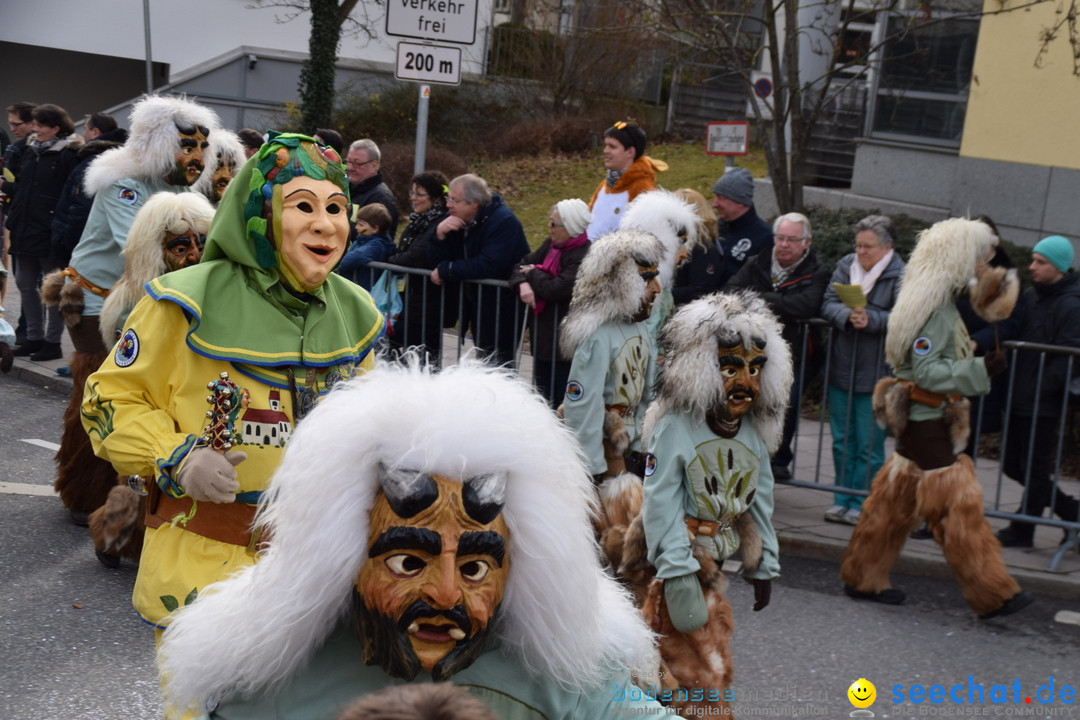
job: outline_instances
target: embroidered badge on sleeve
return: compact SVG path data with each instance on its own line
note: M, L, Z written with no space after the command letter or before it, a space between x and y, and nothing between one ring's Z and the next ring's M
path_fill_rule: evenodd
M114 356L114 361L116 365L123 368L132 365L137 358L139 351L139 338L133 329L128 329L116 345Z
M573 381L568 382L566 389L566 397L568 400L575 401L580 400L584 394L584 389L580 382L571 380Z

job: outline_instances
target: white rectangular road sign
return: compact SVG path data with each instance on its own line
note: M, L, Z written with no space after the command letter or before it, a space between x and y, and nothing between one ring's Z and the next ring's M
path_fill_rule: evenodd
M717 121L707 123L707 134L706 153L712 155L748 155L749 143L749 123L745 121Z
M435 41L470 45L475 43L478 6L478 0L387 0L386 31L388 35Z
M461 48L416 43L398 42L397 59L395 74L396 79L433 83L456 85L460 83L461 65Z

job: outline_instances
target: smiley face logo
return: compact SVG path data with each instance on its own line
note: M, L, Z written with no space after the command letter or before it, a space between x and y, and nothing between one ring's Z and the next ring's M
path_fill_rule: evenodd
M857 708L864 709L873 704L876 698L876 688L872 683L864 678L861 678L851 684L848 690L848 698L852 705Z

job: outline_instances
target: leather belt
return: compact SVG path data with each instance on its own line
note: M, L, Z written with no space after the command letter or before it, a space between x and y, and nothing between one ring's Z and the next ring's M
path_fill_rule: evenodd
M700 519L692 516L686 515L685 520L686 526L691 534L697 536L714 537L719 533L723 532L733 527L740 516L729 516L717 521L712 521Z
M109 295L110 290L102 288L79 274L73 267L69 266L61 272L61 275L71 279L73 283L99 296L104 298Z
M219 542L246 547L252 555L264 538L262 527L252 528L257 507L237 502L221 504L207 501L199 503L192 515L193 500L189 497L175 498L156 489L156 484L150 484L151 493L158 496L148 503L146 521L147 528L156 528L167 522L188 531Z
M934 408L940 408L943 403L947 402L950 404L961 401L964 396L955 394L948 394L931 392L919 386L913 381L909 380L899 379L898 382L904 384L909 390L909 400L915 402Z
M636 415L636 407L620 404L614 405L605 405L605 410L607 411L614 412L624 418L628 416L632 418Z

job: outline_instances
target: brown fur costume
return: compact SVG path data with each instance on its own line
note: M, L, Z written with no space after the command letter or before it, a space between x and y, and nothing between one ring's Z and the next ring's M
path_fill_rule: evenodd
M890 589L889 573L910 533L924 517L961 588L968 605L979 615L1014 612L1030 602L1030 596L1020 598L1020 588L1005 568L999 546L984 516L981 487L971 458L961 453L969 436L969 401L946 399L941 420L908 421L913 402L939 408L945 396L919 387L911 380L884 378L875 387L873 404L876 420L898 438L897 450L877 473L841 565L841 578L853 591L873 596ZM886 350L889 362L902 375L912 371L909 359L913 343L935 311L953 301L955 294L967 288L976 312L991 323L1009 315L1018 295L1015 274L990 268L983 262L997 240L987 226L976 221L950 218L923 232L909 262L901 291L889 320ZM956 350L955 363L972 362ZM936 390L941 393L955 392L942 383ZM904 597L897 593L885 602L900 602Z
M720 567L703 546L694 543L693 554L700 566L697 575L705 595L708 620L703 626L689 633L679 632L671 622L663 592L663 581L655 579L656 569L647 561L647 547L640 513L626 529L619 575L629 581L647 623L659 637L659 647L662 660L661 672L666 672L660 686L674 691L678 688L713 690L721 692L721 699L713 701L674 700L668 705L685 714L687 708L724 708L720 713L728 714L728 704L722 696L731 686L734 670L731 663L730 638L733 631L732 609L724 594L728 583Z
M60 447L56 454L57 474L54 487L65 507L73 513L73 519L79 514L88 514L103 505L110 490L117 482L117 475L111 464L95 456L88 436L82 426L80 415L86 379L99 367L109 352L104 349L97 353L77 352L73 355L70 367L73 384L72 397L65 411L63 431ZM85 333L91 341L101 346L96 318L82 318L74 327L68 328L72 335Z
M934 538L942 547L946 560L961 586L965 598L972 610L980 615L993 611L1019 592L1019 586L1006 570L1000 554L1000 546L990 531L983 514L982 493L971 458L962 454L952 466L923 472L913 461L894 453L875 477L871 494L864 504L862 517L854 532L841 568L841 579L861 592L878 593L890 587L889 573L910 532L925 518Z

